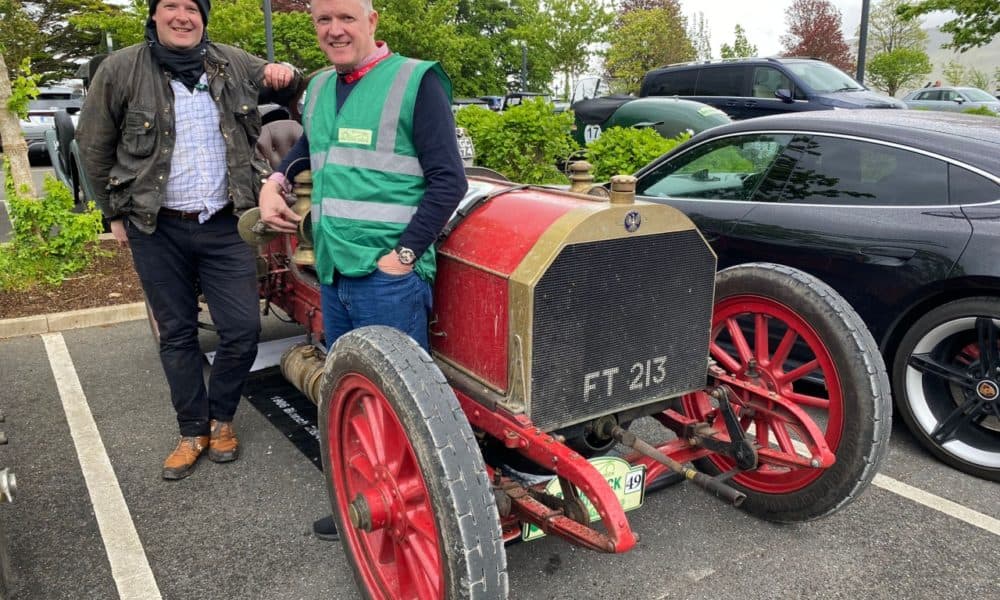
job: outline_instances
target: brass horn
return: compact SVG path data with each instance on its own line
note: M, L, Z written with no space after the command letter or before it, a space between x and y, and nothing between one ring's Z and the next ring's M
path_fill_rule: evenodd
M316 262L312 234L311 214L312 200L312 184L311 171L307 170L295 176L293 188L296 199L291 209L301 217L297 230L298 244L291 260L297 265L304 266L314 266Z

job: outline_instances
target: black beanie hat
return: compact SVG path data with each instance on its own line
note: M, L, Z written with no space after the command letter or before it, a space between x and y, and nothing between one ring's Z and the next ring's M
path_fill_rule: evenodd
M207 27L209 12L211 8L210 4L211 4L210 0L193 0L198 7L203 20L203 26ZM156 8L156 7L160 0L149 0L149 16L151 20Z

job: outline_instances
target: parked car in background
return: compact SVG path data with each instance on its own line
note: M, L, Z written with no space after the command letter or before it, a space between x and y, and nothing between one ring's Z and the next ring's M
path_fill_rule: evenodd
M77 115L83 104L82 91L66 87L41 87L37 97L29 102L29 111L26 119L21 121L21 128L28 146L29 159L36 159L46 156L46 131L52 130L54 126L55 114L61 110L66 110L75 125Z
M920 89L909 93L902 99L908 108L915 109L961 112L971 109L986 108L1000 115L1000 99L980 89L971 87L934 87Z
M751 261L780 263L809 272L829 284L854 306L874 335L890 371L898 411L918 441L947 464L978 476L1000 482L1000 161L1000 120L980 116L906 111L816 111L742 121L710 129L638 171L637 193L642 199L678 207L696 223L719 257L719 269ZM792 339L772 339L774 352L793 358ZM784 386L783 380L761 380L762 386Z
M893 98L870 90L831 64L815 59L762 57L673 64L649 71L644 77L640 90L640 96L675 96L711 105L725 112L734 119L744 119L781 113L838 109L887 108L906 108L903 103Z

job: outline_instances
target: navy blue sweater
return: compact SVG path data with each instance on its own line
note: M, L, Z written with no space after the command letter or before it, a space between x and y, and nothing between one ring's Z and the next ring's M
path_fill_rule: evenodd
M433 244L467 190L467 183L455 133L455 124L448 97L437 76L428 71L421 81L414 108L413 142L426 180L424 196L416 212L402 234L399 244L412 250L419 257ZM309 147L307 137L303 134L284 159L278 169L290 181L300 172L308 168ZM347 84L338 76L336 86L338 112L357 83Z

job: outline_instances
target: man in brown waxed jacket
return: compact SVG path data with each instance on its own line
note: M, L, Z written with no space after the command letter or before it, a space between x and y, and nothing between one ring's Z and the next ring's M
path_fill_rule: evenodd
M265 62L234 47L211 43L205 31L210 9L210 0L150 0L145 42L109 55L97 70L81 113L77 135L84 169L116 239L132 248L133 261L160 333L160 355L180 429L180 441L163 465L162 478L174 480L189 476L203 450L216 463L236 460L239 448L232 424L245 379L256 355L260 326L255 257L251 248L238 237L237 213L255 205L261 179L269 174L269 168L253 156L260 127L258 101L272 90L285 90L288 101L297 89L301 78L290 66ZM198 289L205 295L220 340L207 387L202 376L202 355L197 338Z

